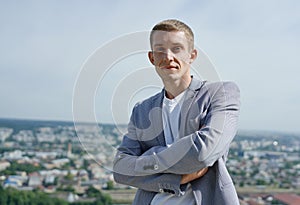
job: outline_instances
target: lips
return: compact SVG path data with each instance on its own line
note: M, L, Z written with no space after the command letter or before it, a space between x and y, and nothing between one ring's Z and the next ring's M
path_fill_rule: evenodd
M178 66L170 65L166 65L168 66L163 66L160 68L171 69L178 69Z

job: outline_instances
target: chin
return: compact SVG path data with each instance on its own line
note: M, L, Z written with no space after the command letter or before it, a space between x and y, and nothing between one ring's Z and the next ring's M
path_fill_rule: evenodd
M177 80L182 78L176 74L170 74L166 76L164 76L164 79L169 80L173 80L171 81Z

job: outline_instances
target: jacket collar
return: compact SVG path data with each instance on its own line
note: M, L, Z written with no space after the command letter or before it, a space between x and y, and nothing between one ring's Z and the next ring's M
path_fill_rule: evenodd
M190 84L184 97L184 101L183 104L181 108L181 113L179 121L179 136L183 136L185 135L185 131L186 123L188 123L186 119L191 106L195 96L196 96L197 90L198 92L205 83L205 81L201 81L197 79L195 79L192 75L192 79ZM163 90L157 95L157 99L154 101L155 105L153 106L162 108L163 100L165 93L165 89L161 89ZM155 120L160 123L158 123L155 129L159 129L163 130L162 115L162 113L158 113L160 114L154 118L154 115L152 120ZM163 133L162 134L158 139L161 145L165 145L165 139Z
M192 79L191 82L188 88L187 89L187 97L190 96L188 97L193 97L195 92L199 90L203 85L206 81L202 81L197 79L192 76L191 75ZM163 97L164 99L165 92L165 88L163 88L159 96L160 100L161 99L160 103L161 103L160 105L162 105Z

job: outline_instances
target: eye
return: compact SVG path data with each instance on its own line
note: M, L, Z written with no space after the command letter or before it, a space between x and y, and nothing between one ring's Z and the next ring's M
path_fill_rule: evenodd
M155 51L162 52L165 50L163 47L157 47L155 50Z
M177 47L172 48L172 50L174 53L179 52L181 51L181 47L179 46L175 46Z

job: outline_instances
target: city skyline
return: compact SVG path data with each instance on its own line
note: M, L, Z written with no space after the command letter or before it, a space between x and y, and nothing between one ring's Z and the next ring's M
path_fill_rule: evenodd
M72 123L32 121L8 121L0 119L0 139L1 143L0 164L0 188L4 187L1 191L11 188L22 191L23 190L29 191L38 188L42 192L72 202L69 197L70 193L77 195L76 200L83 201L88 198L93 199L88 193L91 186L95 189L110 195L113 201L128 201L128 205L132 201L136 190L131 187L112 182L113 178L111 170L116 148L122 140L122 135L118 134L121 130L114 126L109 125L81 124L76 130ZM230 145L230 151L228 155L227 166L238 193L241 204L251 204L251 201L260 201L260 204L271 204L275 199L285 192L285 198L296 197L299 201L300 181L299 173L300 167L300 159L299 152L300 148L299 135L294 135L279 133L272 134L265 132L250 132L237 135ZM9 201L6 196L3 201ZM22 194L17 192L13 195Z
M0 38L1 47L0 52L0 91L2 97L0 103L0 118L13 118L72 121L73 117L72 108L72 99L76 82L83 66L90 55L103 46L127 34L143 31L149 31L155 23L168 18L180 19L190 25L195 34L195 44L205 52L211 60L221 80L228 80L236 82L241 90L242 103L239 128L249 130L269 130L295 132L300 132L298 120L300 97L300 87L298 86L299 62L297 55L299 53L300 3L295 0L283 1L256 1L246 2L232 1L228 2L212 1L208 2L180 1L154 1L148 2L132 1L128 2L80 1L38 1L30 0L25 2L13 1L0 1L0 23L1 27ZM109 101L103 102L102 95L110 99L115 87L109 88L110 79L122 79L118 71L124 67L138 69L151 66L143 52L130 59L126 59L115 66L115 72L109 73L104 85L98 89L98 95L95 99L96 103L95 114L100 122L115 123L110 114L111 110L111 105ZM126 124L132 107L137 101L161 89L157 87L134 93L123 93L132 96L131 101L124 105L124 112L121 123ZM127 84L129 88L135 87L135 82Z

